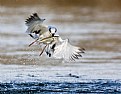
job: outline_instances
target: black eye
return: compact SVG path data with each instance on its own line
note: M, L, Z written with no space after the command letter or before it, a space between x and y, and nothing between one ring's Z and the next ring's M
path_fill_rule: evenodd
M55 32L57 32L57 29L55 27Z
M51 33L51 28L49 28L49 32Z

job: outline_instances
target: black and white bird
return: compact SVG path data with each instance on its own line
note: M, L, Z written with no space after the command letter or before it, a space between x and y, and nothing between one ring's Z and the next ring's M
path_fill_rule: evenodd
M33 43L37 42L40 46L40 44L44 45L44 47L40 54L40 57L45 50L46 54L50 57L53 57L59 59L63 59L65 61L75 61L75 60L80 58L78 57L82 57L82 53L84 53L84 48L79 48L81 47L74 46L70 44L69 39L67 39L63 40L59 35L56 35L57 29L55 27L44 25L43 22L45 19L38 18L40 17L36 14L38 13L34 13L34 14L29 17L31 18L26 19L25 23L28 27L27 31L26 32L34 39L36 40L29 45L30 47Z
M78 57L82 57L82 53L84 53L85 49L83 48L79 48L81 47L74 46L70 44L69 39L67 39L63 40L59 35L54 35L56 36L48 37L43 39L37 40L41 43L44 43L45 45L44 49L43 48L42 53L40 55L44 52L45 49L46 54L47 52L48 54L46 55L49 55L49 58L51 56L58 59L63 59L65 61L75 61L75 60L80 58Z
M38 15L37 13L32 13L34 14L30 15L30 17L26 19L25 23L28 28L27 27L26 33L30 35L33 39L42 38L49 37L50 36L54 36L55 32L56 34L57 29L55 27L49 26L48 26L42 23L46 20L45 19L41 19Z

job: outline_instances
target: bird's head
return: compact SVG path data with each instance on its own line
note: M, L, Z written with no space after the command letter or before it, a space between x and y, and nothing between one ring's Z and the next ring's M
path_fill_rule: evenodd
M57 31L58 30L54 27L50 26L48 27L49 29L49 31L52 35L53 37Z

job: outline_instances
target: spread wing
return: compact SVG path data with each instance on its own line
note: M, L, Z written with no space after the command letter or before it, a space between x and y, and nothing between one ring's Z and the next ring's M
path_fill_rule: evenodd
M46 26L42 24L45 19L43 19L39 18L38 14L36 13L32 14L29 18L27 18L25 22L26 26L28 26L28 29L27 29L26 33L31 34L31 33L40 34L40 35L44 32L48 30L47 26Z
M25 23L28 27L29 26L32 24L37 22L41 23L46 19L43 19L39 18L38 14L36 13L32 13L34 14L30 15L30 17L26 19Z
M79 57L82 57L81 53L84 53L84 49L82 49L79 47L74 46L69 43L68 39L65 40L60 44L56 46L54 50L53 57L61 59L59 58L62 58L66 61L75 61L75 59L79 59Z

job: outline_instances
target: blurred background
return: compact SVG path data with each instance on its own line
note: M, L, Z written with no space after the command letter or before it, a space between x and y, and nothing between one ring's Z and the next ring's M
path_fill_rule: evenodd
M82 62L115 62L120 62L121 60L121 42L121 1L119 0L90 0L92 1L86 0L34 0L0 0L0 63L9 64L22 64L24 63L29 64L33 62L37 62L41 59L38 56L38 52L41 49L37 46L33 46L29 48L28 45L33 39L30 38L25 32L27 28L25 25L25 19L31 14L37 12L40 17L46 19L45 24L50 25L57 27L58 31L58 32L63 39L68 38L70 39L72 44L82 47L86 49L86 53L82 59Z
M76 92L81 91L88 92L103 92L108 93L108 91L115 92L121 92L121 81L117 79L121 79L121 0L0 0L0 90L3 90L3 93L13 91L19 92L23 90L24 94L26 91L32 93L31 90L35 91L38 90L46 92L51 91L51 90L55 92L57 91L61 92L65 91L70 92ZM76 62L63 63L59 60L54 59L47 57L44 53L40 58L39 54L41 50L36 44L30 47L27 46L34 40L25 33L27 28L25 25L25 19L29 17L32 13L36 13L42 18L46 18L45 24L48 25L54 26L58 29L58 33L63 39L68 38L70 39L70 43L86 49L85 53L82 58L81 58ZM62 82L80 82L75 84L72 83L68 84ZM57 84L52 83L55 81L63 83ZM42 81L49 82L48 84ZM9 84L3 84L5 83L11 83ZM103 78L104 80L99 80ZM106 81L105 79L110 79ZM112 79L115 81L110 80Z

